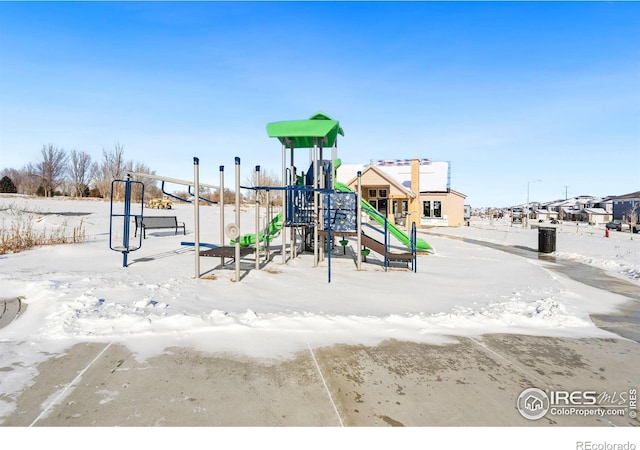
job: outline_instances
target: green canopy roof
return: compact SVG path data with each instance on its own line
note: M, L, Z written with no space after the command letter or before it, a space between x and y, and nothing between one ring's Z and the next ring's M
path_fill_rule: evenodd
M318 138L318 145L325 147L333 147L338 134L345 136L342 129L339 125L339 122L320 112L313 115L307 120L298 120L274 122L267 124L267 132L270 137L278 138L282 144L296 148L312 148L314 145L314 138Z

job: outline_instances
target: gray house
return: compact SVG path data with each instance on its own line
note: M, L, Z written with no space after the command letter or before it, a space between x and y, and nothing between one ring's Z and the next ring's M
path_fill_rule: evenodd
M613 205L613 220L623 220L627 222L633 222L637 223L640 222L640 191L635 192L620 196L612 197Z

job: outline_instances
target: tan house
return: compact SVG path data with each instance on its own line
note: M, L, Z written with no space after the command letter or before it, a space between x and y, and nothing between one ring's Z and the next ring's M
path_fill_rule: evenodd
M397 225L404 225L409 229L414 221L418 227L449 226L464 226L464 201L467 196L449 188L449 164L445 162L434 162L422 159L412 159L410 160L386 160L366 166L358 165L341 166L338 170L338 180L344 182L353 190L357 190L357 171L361 172L362 197L381 213L385 215Z
M451 189L447 192L428 192L420 194L420 205L422 208L419 225L423 227L436 226L460 226L464 225L464 205L465 195Z
M580 220L595 225L601 225L606 223L612 220L613 215L602 208L583 208L580 212Z

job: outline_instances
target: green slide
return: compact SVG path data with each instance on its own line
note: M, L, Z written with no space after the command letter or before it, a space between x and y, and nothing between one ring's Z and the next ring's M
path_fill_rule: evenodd
M402 243L408 247L411 247L410 237L393 223L387 221L387 226L390 233L398 239ZM372 218L381 225L384 226L384 220L371 204L370 204L365 200L361 200L362 209ZM433 251L433 249L427 242L420 238L416 238L416 249L420 251ZM335 181L335 190L342 192L353 192L348 186L342 183Z
M259 234L259 242L267 241L270 242L277 233L282 229L283 224L282 215L281 211L270 223L267 232L261 231ZM240 237L238 241L242 247L246 247L256 244L256 238L255 234L247 234ZM235 245L235 240L231 240L230 245Z

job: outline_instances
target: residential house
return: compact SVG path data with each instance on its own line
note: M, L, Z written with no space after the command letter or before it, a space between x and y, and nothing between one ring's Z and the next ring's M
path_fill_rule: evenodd
M534 219L537 220L542 220L547 221L558 218L558 212L554 210L546 209L535 209L534 212Z
M550 211L556 211L558 220L567 221L581 221L601 223L602 218L601 215L607 213L606 206L602 206L602 198L584 195L579 196L564 200L557 200L546 204L546 208Z
M612 214L608 212L603 208L583 208L580 212L579 217L580 221L585 222L594 225L599 225L604 224L612 220Z
M640 191L635 192L619 196L611 197L612 203L613 220L623 220L630 223L640 223Z
M402 160L380 160L367 165L341 165L337 172L337 179L346 184L353 190L357 190L357 171L361 172L362 197L394 223L409 228L414 221L418 227L445 226L464 226L464 205L465 195L450 188L450 164L446 162L433 162L427 159L404 159Z

